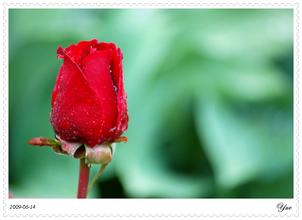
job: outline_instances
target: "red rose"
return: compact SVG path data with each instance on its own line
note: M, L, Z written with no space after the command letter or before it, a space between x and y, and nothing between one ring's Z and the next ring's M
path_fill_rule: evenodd
M59 138L66 141L83 143L91 147L106 142L114 142L128 128L128 117L126 95L123 82L122 58L122 51L112 43L98 43L96 39L90 41L82 41L75 45L71 45L66 49L59 47L57 51L58 57L64 60L57 77L55 86L52 95L52 99L51 103L52 107L50 121L55 131Z

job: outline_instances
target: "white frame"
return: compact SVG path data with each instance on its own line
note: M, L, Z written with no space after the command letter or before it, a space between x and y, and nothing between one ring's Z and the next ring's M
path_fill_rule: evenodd
M298 219L300 215L300 207L302 207L300 199L301 195L299 188L300 183L299 156L299 149L301 146L299 125L301 104L300 100L301 68L301 45L300 41L301 15L301 4L284 1L243 2L235 3L230 1L218 2L203 1L203 2L184 2L179 1L162 3L156 2L147 3L133 2L107 2L82 3L70 2L53 3L49 2L10 2L2 2L0 16L2 18L1 52L1 68L3 76L0 78L1 84L1 90L0 102L1 104L0 113L3 118L0 128L0 134L2 134L1 159L0 173L3 174L3 181L0 181L1 191L0 197L4 197L0 201L3 208L0 212L4 217L97 217L115 218L117 217L143 217L147 218L152 217L156 218L161 217L177 217L181 218L186 217L192 218L207 217L219 217L223 218L238 217L242 217L253 218L258 217L289 218ZM97 8L223 8L290 8L294 10L294 125L294 199L89 199L85 200L69 199L8 199L8 8L91 8ZM10 206L15 204L28 205L36 204L36 209L9 209ZM293 208L283 212L278 212L276 205L281 202Z

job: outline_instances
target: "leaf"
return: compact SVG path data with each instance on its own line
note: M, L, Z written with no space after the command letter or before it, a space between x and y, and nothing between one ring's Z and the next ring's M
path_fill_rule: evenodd
M200 139L205 142L205 149L214 169L215 176L220 187L225 188L231 188L257 178L276 178L292 169L293 142L292 123L290 111L282 112L282 109L274 109L269 112L260 109L255 115L249 114L244 116L236 113L229 104L223 102L219 96L209 95L200 99L196 111L197 126L199 133ZM282 167L282 171L278 168Z

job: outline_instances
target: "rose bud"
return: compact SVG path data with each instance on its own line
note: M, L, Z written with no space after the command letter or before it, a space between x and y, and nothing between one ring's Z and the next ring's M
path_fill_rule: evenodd
M52 95L51 105L52 107L50 120L57 137L62 143L63 150L73 153L79 147L79 143L84 144L91 149L121 140L121 136L128 126L128 117L126 95L124 88L123 77L122 60L123 56L121 50L113 43L98 43L96 39L89 41L83 41L65 48L59 47L57 51L58 57L63 59L63 63L59 71L54 89ZM73 144L76 149L72 149L67 143ZM65 150L64 146L69 146Z

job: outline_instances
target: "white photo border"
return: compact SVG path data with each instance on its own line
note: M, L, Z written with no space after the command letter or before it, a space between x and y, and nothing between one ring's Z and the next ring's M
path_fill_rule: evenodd
M301 201L300 182L301 181L299 167L300 130L300 116L301 104L300 100L301 68L301 45L300 41L301 11L301 4L297 2L242 2L235 3L233 2L169 2L160 2L139 3L137 2L91 2L87 3L71 2L60 2L55 3L47 2L3 2L1 6L2 28L1 45L2 57L1 68L2 72L1 83L1 105L0 113L3 117L0 129L2 136L1 148L2 164L0 172L4 175L0 184L2 188L2 217L107 217L105 218L125 217L129 218L136 217L179 217L177 218L186 217L192 218L205 217L221 217L225 218L234 217L246 217L250 218L259 217L269 217L278 218L285 217L298 218L300 214ZM12 8L54 8L58 9L63 8L67 9L82 8L134 8L138 9L143 8L200 8L272 8L293 9L293 14L294 70L294 141L294 195L292 199L89 199L85 200L69 199L8 199L8 152L9 148L8 137L8 75L9 77L8 64L9 60L8 55L9 48L8 35L9 22L8 11ZM15 204L30 205L36 205L37 209L10 209L10 206ZM281 202L293 208L285 212L278 212L276 205Z

